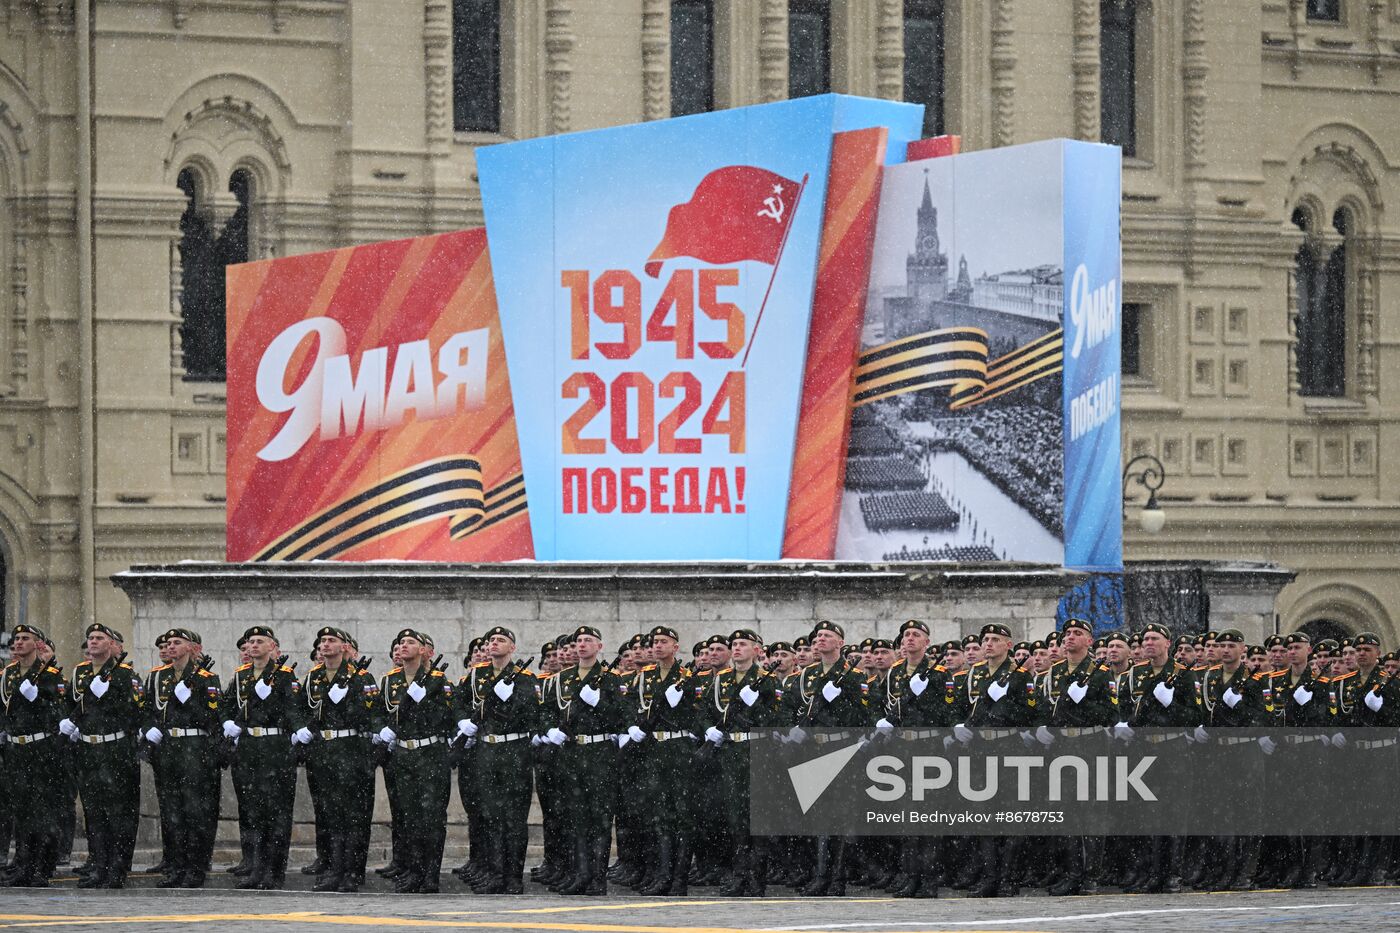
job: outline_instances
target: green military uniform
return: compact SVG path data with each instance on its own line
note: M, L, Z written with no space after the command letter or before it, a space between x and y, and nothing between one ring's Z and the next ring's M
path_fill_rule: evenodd
M380 737L390 748L389 769L393 772L395 793L398 799L399 841L404 851L394 855L404 873L397 878L394 886L399 893L437 893L446 831L446 813L450 795L451 774L447 756L447 743L451 735L453 687L443 673L423 663L411 681L402 667L393 669L385 679L379 711Z
M551 743L561 746L559 773L567 792L569 825L573 835L573 873L556 887L563 894L606 894L608 859L611 847L612 810L618 751L616 733L625 726L626 706L622 692L626 680L597 660L585 669L576 664L558 673L553 709L545 707L546 720L554 723L548 733ZM582 625L573 634L602 638L597 629Z
M180 670L167 663L150 671L143 732L148 742L155 740L151 760L158 777L158 791L167 864L166 877L160 886L201 888L216 839L220 770L217 755L222 692L217 677L193 660Z
M144 686L122 654L97 668L85 661L75 669L68 720L77 728L68 736L80 742L78 764L79 789L85 815L91 874L80 883L86 887L123 888L131 862L139 816L139 765L136 752L138 734L144 715ZM88 631L98 628L111 632L95 623Z
M343 661L333 670L319 664L308 674L304 692L310 739L307 757L308 782L315 775L316 794L321 799L316 814L318 834L324 831L325 871L314 886L314 890L356 892L364 876L374 795L374 760L369 743L380 692L373 676L354 661ZM341 633L334 633L343 641L350 641Z
M804 668L798 681L798 738L802 737L808 729L857 728L872 726L877 718L868 701L869 688L864 671L849 660L839 660L829 666L820 660ZM845 863L847 840L840 836L820 836L816 838L812 878L800 891L805 896L844 896L846 867ZM843 629L828 621L821 621L814 627L813 638L821 631L831 631L844 638ZM845 732L812 737L820 744L848 737Z
M62 764L58 724L68 705L68 690L59 669L36 657L33 663L22 669L18 661L11 661L0 675L0 732L8 737L5 786L13 806L16 870L0 880L5 886L47 886L50 867L56 857L58 837L55 813L61 796ZM14 634L29 632L42 639L44 634L31 626L23 625L15 627Z
M283 664L285 656L267 661L260 669L252 662L236 669L233 688L223 696L224 734L236 741L235 764L246 783L240 806L249 810L250 846L253 858L252 871L238 887L246 889L274 889L284 887L296 786L296 767L291 739L293 734L306 726L306 710L294 669ZM254 625L245 634L245 638L260 636L276 639L269 628Z
M1383 665L1378 664L1369 670L1359 669L1342 684L1345 725L1358 729L1395 729L1400 726L1400 683L1386 675ZM1384 884L1395 841L1393 837L1368 835L1361 838L1354 857L1354 870L1339 882L1348 886ZM1373 733L1362 733L1353 746L1359 750L1374 751L1383 762L1395 742L1392 732L1389 737L1378 737ZM1379 639L1374 633L1364 632L1353 637L1353 644L1379 646Z
M474 883L482 879L487 871L485 836L481 804L483 783L477 777L478 746L475 742L464 741L461 736L454 736L450 760L456 764L458 792L467 822L468 860L452 871L466 882ZM486 662L472 663L470 659L474 656L481 643L480 637L471 642L465 662L465 672L458 680L453 693L453 722L468 719L480 721L488 684L483 674L490 665Z
M763 739L761 731L778 723L780 699L778 679L758 664L753 664L742 673L732 667L719 670L697 711L702 721L707 723L706 739L716 745L732 845L731 875L719 893L728 896L763 896L765 888L767 840L750 835L749 789L751 743ZM756 633L745 629L731 633L730 640L744 639L762 644Z
M534 672L513 663L500 669L488 662L480 675L485 691L479 721L459 721L458 728L469 728L477 744L476 774L481 786L482 826L486 877L473 889L484 894L522 894L523 877L528 838L528 816L532 791L531 738L539 732L542 714L541 700ZM488 640L499 631L514 641L514 635L498 627L485 634Z
M657 664L646 665L635 674L630 693L637 705L633 712L637 728L645 734L640 748L644 757L639 794L649 821L649 834L654 845L653 879L638 892L647 895L686 895L693 825L690 812L693 736L696 726L696 708L691 689L692 670L675 660L664 672ZM668 635L678 641L678 634L662 625L651 629L651 635Z
M555 886L568 874L572 864L572 837L567 818L567 797L559 765L563 750L537 736L539 741L532 740L537 793L541 809L543 844L543 860L539 871L532 874L533 879L549 887ZM543 717L549 717L549 711L558 709L558 672L540 676L538 688L541 698ZM568 643L561 639L561 648Z

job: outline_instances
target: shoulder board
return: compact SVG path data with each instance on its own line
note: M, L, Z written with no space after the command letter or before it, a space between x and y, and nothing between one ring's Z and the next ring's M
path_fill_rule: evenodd
M650 664L642 667L641 670L644 671L649 671L657 669L657 664Z
M431 676L438 677L445 677L445 672L436 669L431 671Z
M18 667L18 661L12 661L5 665L6 669L13 667Z
M402 667L395 667L388 672L388 675L396 674L402 671Z
M1271 676L1269 672L1260 672L1252 675L1252 679L1256 681L1261 681Z
M934 671L945 672L947 670L945 665L938 664L933 667Z
M491 662L487 661L483 661L472 665L472 669L479 669L491 666Z
M1068 665L1068 660L1063 658L1057 661L1056 661L1051 665L1051 669L1058 667L1062 665ZM977 663L982 663L981 661Z
M1330 681L1340 681L1357 675L1358 671L1354 670L1332 677Z
M871 683L875 681L878 677L878 672L869 675L866 679L867 683Z
M543 680L547 680L555 675L551 673L539 672L534 674L537 678Z
M1103 664L1097 665L1099 671L1104 672L1109 672L1109 668Z
M288 673L294 673L292 668L284 665L280 667L280 671Z
M1022 673L1029 673L1029 669L1023 666L1017 666L1015 671Z
M891 665L891 669L897 667L906 663L907 659L908 658L900 657Z
M370 672L368 668L357 668L359 675L370 675Z
M1134 668L1150 666L1150 661L1139 661L1141 662L1136 662L1131 666Z
M965 676L969 673L968 669L964 669L957 671L953 672L953 677Z
M1219 664L1215 664L1207 668L1207 671L1212 671L1221 669L1223 665Z
M248 663L240 666L235 671L241 672L252 668L252 664Z
M119 665L120 668L131 670L132 668L130 663L124 662Z
M77 668L87 667L91 666L92 661L88 660L84 660L75 665L75 672Z
M163 670L169 669L173 666L167 663L153 668L151 670L152 673Z
M814 668L818 668L821 662L820 661L816 661L802 668L803 672Z
M729 673L733 670L731 667L727 667L715 672L719 675Z
M311 672L323 669L325 666L323 662L318 662L311 668Z
M850 669L851 673L860 674L865 674L864 669L858 666L854 666Z
M56 674L60 673L59 668L52 666L46 666L46 672ZM130 667L127 665L123 664L122 667Z
M211 672L205 669L201 668L197 670L201 677L209 678L214 676Z
M1289 674L1289 669L1285 668L1286 669L1282 669L1269 672L1269 676L1281 676Z

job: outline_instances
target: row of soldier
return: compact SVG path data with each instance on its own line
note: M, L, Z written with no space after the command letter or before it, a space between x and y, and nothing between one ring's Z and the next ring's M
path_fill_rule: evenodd
M219 817L220 766L229 766L238 803L242 888L277 888L285 883L298 764L304 764L316 819L316 890L356 891L364 881L378 768L382 768L391 814L393 859L381 871L402 892L438 891L453 769L467 817L471 858L453 872L482 894L521 892L532 796L541 803L544 859L530 876L563 894L603 894L610 880L645 894L685 895L689 884L720 884L722 894L759 896L771 882L793 886L806 895L840 895L851 880L907 896L935 896L942 885L995 897L1030 883L1060 895L1090 890L1100 881L1142 891L1173 890L1185 882L1247 889L1260 882L1310 886L1324 867L1329 882L1374 883L1395 872L1389 839L1156 838L754 837L749 832L749 748L760 737L807 742L809 729L862 729L920 738L943 732L959 742L1009 729L1046 744L1106 730L1126 738L1137 728L1166 726L1203 740L1217 727L1400 725L1393 656L1380 657L1375 635L1315 645L1301 632L1252 648L1236 630L1175 638L1161 625L1095 640L1087 623L1073 619L1041 642L1014 644L1008 626L992 623L977 635L933 647L927 624L910 619L894 641L872 639L847 647L842 626L823 620L807 638L767 645L749 628L701 641L684 664L677 631L661 625L631 639L605 664L601 632L587 624L541 647L539 673L517 659L515 634L499 625L472 643L464 674L454 685L426 633L405 628L390 645L392 670L377 679L351 634L331 626L319 631L310 671L299 679L271 628L254 625L238 640L242 663L222 686L196 632L173 628L156 641L162 663L143 678L131 670L119 632L100 624L88 627L85 658L66 679L37 628L19 626L0 686L0 728L13 810L16 855L0 883L45 885L55 867L64 754L75 754L90 857L80 885L121 887L130 868L139 810L139 758L151 760L161 819L163 887L202 887L209 869Z

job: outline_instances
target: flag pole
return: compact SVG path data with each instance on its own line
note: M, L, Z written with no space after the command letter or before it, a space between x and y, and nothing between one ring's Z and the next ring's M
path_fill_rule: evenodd
M795 222L796 213L803 193L810 177L809 173L804 173L783 235L770 279L741 361L741 368L745 368L759 326L770 295L789 235Z

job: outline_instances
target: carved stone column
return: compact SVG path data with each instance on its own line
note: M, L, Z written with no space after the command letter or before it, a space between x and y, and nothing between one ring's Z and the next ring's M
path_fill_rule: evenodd
M1075 129L1076 138L1087 141L1098 141L1101 136L1101 65L1099 0L1074 0L1073 21L1074 36L1072 66L1074 79L1073 90Z
M185 371L181 330L183 321L183 266L180 248L180 238L176 237L170 241L170 319L171 372L174 377L179 378L183 376Z
M644 0L641 31L643 83L643 107L644 119L651 120L663 119L670 116L670 0Z
M787 0L761 0L759 49L761 101L768 102L782 100L788 98L788 61L789 49Z
M890 100L902 100L904 92L904 62L905 56L904 41L903 0L879 0L875 55L876 83L878 97Z
M546 72L549 95L549 132L554 133L569 132L572 124L571 104L573 63L572 54L577 42L572 23L574 0L548 0L546 10L545 47L547 57Z
M1014 0L992 0L991 17L991 48L990 55L993 128L992 133L992 146L999 147L1011 145L1015 141L1014 108L1014 97L1016 57L1013 40L1013 10Z
M23 232L17 232L13 240L11 271L12 307L11 324L11 366L14 388L21 393L28 380L29 359L28 350L28 282L27 271L28 238Z
M1206 29L1205 18L1206 0L1186 0L1184 23L1182 77L1183 85L1185 136L1185 164L1188 177L1197 177L1205 166L1205 134L1206 82L1208 67L1205 52Z
M451 8L448 0L426 0L424 7L425 90L426 109L425 114L426 140L429 152L450 152L453 129L451 87L451 35L452 23Z

